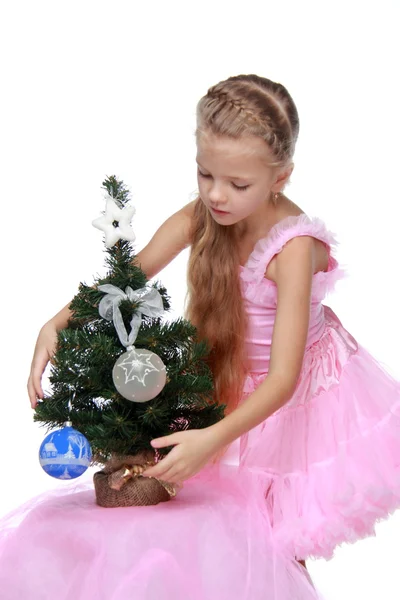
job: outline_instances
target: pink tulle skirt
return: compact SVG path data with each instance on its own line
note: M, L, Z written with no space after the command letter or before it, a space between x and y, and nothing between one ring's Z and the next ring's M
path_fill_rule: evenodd
M74 485L48 493L27 503L0 522L0 595L2 600L167 600L314 600L318 597L305 571L294 559L273 548L269 521L266 517L263 493L263 482L256 475L220 466L206 470L186 483L175 499L157 506L107 509L96 506L92 487Z
M330 558L336 546L344 542L352 542L374 533L374 524L400 507L400 386L365 349L359 347L333 314L328 314L327 327L321 339L307 350L296 391L290 402L268 419L242 438L238 452L241 466L263 474L266 502L276 544L298 558L319 557ZM249 375L245 387L245 396L252 392L266 375Z

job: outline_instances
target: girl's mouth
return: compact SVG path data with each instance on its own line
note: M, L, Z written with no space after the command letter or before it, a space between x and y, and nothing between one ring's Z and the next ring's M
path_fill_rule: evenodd
M229 213L230 212L218 210L213 208L211 208L212 212L218 215L228 215Z

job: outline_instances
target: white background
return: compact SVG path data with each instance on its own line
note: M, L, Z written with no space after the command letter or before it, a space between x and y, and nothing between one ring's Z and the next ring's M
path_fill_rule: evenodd
M393 373L400 378L398 341L400 337L398 271L399 208L398 175L399 155L398 2L252 1L153 2L84 0L19 2L9 0L0 6L1 118L2 268L1 301L3 359L0 436L2 463L0 513L56 483L40 469L36 452L45 432L33 423L25 385L39 327L72 298L80 280L88 281L103 269L102 236L90 223L103 209L100 188L104 176L116 173L130 187L137 212L134 222L138 251L167 216L186 203L196 189L194 131L195 104L211 85L231 75L254 72L285 84L294 98L300 114L301 129L295 161L296 167L287 194L309 214L320 216L337 235L340 245L337 256L350 274L329 301L346 326ZM377 528L377 537L339 550L333 561L308 563L312 576L327 600L400 599L398 564L400 549L400 519L398 513ZM181 314L184 299L186 255L182 255L159 276L171 295L176 315Z

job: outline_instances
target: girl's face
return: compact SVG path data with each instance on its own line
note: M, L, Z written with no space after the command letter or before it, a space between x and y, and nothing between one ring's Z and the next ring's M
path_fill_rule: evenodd
M255 136L248 136L236 139L225 136L218 136L208 132L199 134L197 142L198 185L201 199L210 212L215 221L222 225L231 225L246 220L256 223L258 218L264 217L271 193L280 190L273 188L278 179L278 169L267 165L273 162L268 146L262 139Z

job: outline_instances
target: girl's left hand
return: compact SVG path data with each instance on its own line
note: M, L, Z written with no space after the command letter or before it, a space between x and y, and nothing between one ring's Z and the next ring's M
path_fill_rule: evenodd
M142 476L154 477L172 483L179 483L193 476L220 450L221 446L212 428L210 427L203 429L195 429L179 432L166 436L152 440L151 445L155 448L161 448L175 445L168 455L161 460L154 466L147 469L143 472Z

